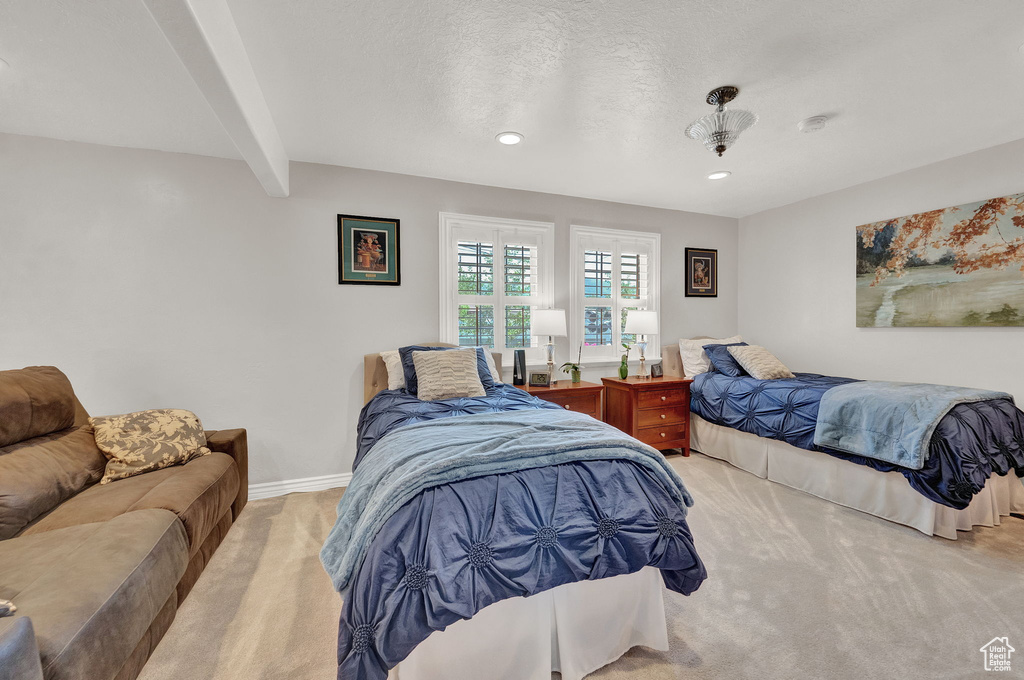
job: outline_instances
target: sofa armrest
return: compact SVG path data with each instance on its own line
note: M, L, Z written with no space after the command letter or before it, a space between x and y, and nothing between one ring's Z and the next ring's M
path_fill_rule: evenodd
M236 519L247 502L248 492L248 460L247 433L245 429L230 429L217 431L206 431L207 447L214 451L221 452L231 456L235 461L238 468L239 480L239 487L238 494L232 506L232 520Z
M43 680L40 656L31 620L26 617L0 618L0 680Z

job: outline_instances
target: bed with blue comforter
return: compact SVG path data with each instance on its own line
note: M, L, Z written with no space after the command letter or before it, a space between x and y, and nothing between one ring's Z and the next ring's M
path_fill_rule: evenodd
M920 428L925 434L925 450L919 461L911 467L863 455L858 455L815 444L816 428L820 438L819 409L825 396L839 393L845 387L862 381L809 373L797 373L792 379L758 380L748 375L732 377L713 371L696 375L691 390L691 411L711 423L782 441L805 450L818 451L884 472L899 471L915 490L934 502L958 509L965 508L993 474L1024 476L1024 415L1008 396L993 398L950 398L954 404L929 428Z
M590 417L566 411L514 387L498 383L487 389L486 396L425 402L402 390L383 390L367 403L359 417L357 457L352 481L338 506L339 518L320 555L325 567L344 600L338 640L339 679L380 680L430 635L500 600L537 593L568 583L632 573L650 565L661 570L667 588L688 595L707 577L686 521L686 509L693 502L681 481L659 452Z

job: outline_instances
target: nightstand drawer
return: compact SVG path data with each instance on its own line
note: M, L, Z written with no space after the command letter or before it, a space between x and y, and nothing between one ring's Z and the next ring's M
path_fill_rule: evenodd
M663 448L665 443L686 439L687 426L685 422L681 422L660 427L651 427L638 429L637 439L656 448Z
M684 403L686 396L685 392L677 388L671 389L659 390L647 389L640 391L637 397L637 407L641 409L682 404Z
M640 428L655 426L661 426L683 422L686 418L687 408L683 405L678 405L655 409L638 410L637 415L637 423Z
M592 394L590 395L564 395L551 396L547 400L567 410L583 413L597 417L599 410L600 394Z

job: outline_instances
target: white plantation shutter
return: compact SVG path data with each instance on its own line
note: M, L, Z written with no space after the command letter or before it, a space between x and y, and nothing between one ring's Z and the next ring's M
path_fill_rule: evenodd
M550 307L553 299L551 249L553 224L442 213L440 217L441 310L441 340L464 346L485 345L506 353L514 349L537 347L537 340L529 333L532 309Z
M570 272L572 289L569 328L571 347L582 346L583 361L615 361L622 355L622 342L634 343L636 338L622 332L628 309L644 309L658 311L660 234L652 233L574 226L570 234L571 255ZM658 356L660 345L656 336L647 336L649 356Z

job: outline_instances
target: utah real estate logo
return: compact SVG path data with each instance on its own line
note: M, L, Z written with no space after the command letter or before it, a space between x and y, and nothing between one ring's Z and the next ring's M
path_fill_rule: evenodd
M1008 637L996 637L979 649L984 654L984 671L1011 671L1011 656L1015 649L1009 645Z

